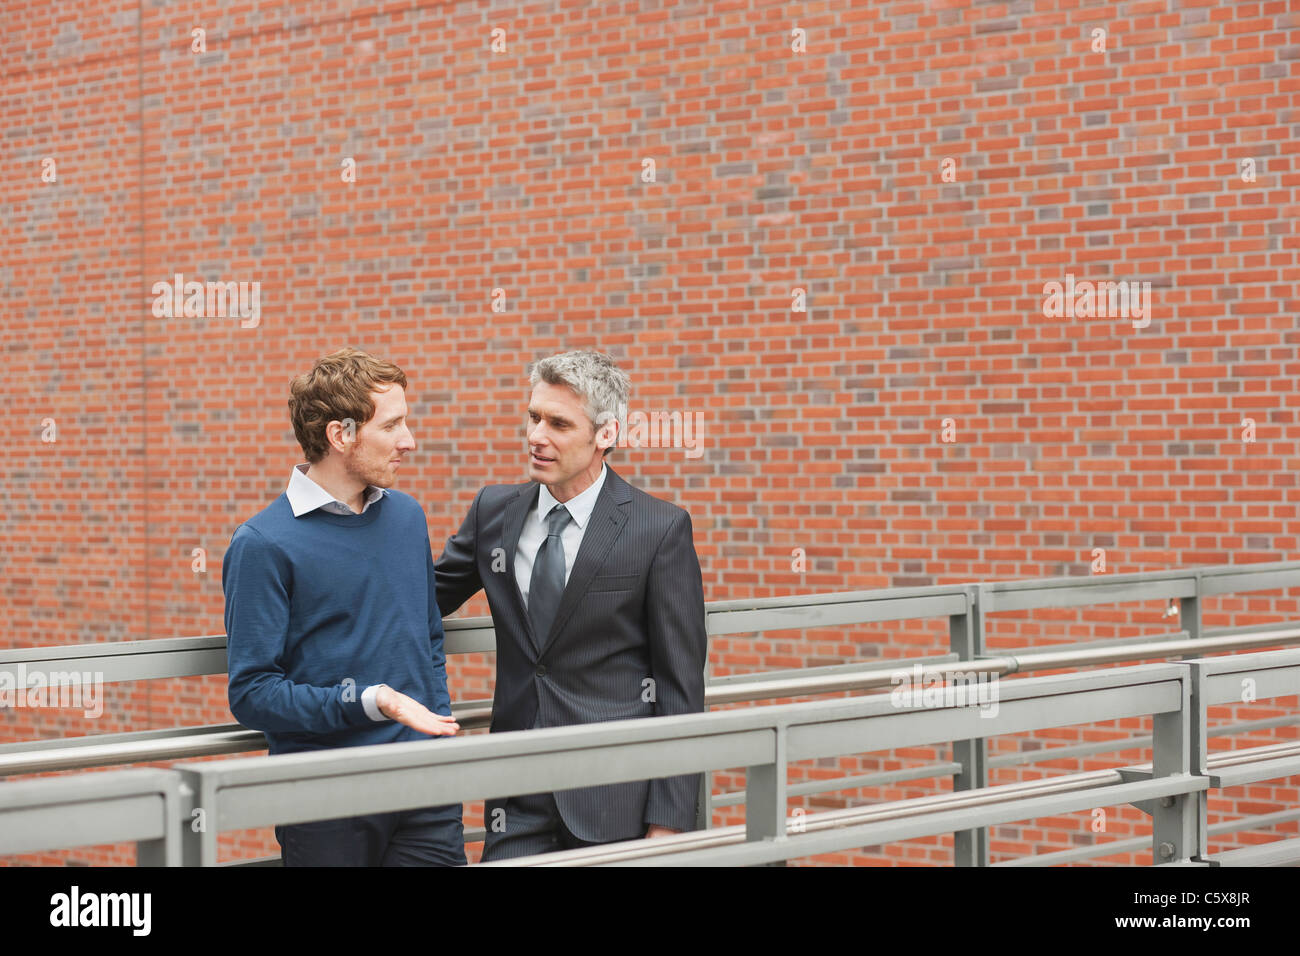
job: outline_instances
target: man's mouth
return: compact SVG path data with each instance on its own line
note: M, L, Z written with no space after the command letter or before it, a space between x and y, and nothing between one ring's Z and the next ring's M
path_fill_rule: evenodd
M533 461L539 464L544 464L553 462L555 459L542 456L532 452L532 457Z

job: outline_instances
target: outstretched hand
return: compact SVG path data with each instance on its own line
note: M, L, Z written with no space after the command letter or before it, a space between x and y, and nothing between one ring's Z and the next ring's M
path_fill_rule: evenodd
M384 715L419 732L435 736L451 736L457 733L459 726L453 717L440 715L431 711L418 701L385 685L378 690L375 701L376 705Z

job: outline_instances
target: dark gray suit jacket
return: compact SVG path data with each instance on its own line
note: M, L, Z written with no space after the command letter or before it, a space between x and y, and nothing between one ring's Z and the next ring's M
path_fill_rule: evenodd
M495 628L497 673L491 731L496 732L702 711L707 650L702 580L688 512L629 485L606 464L607 472L549 634L535 637L513 572L516 547L527 512L538 504L538 483L486 486L478 492L464 521L435 564L437 597L442 616L450 615L481 588L486 592ZM567 828L582 841L607 842L641 837L651 823L682 830L694 830L699 774L556 792L555 801Z

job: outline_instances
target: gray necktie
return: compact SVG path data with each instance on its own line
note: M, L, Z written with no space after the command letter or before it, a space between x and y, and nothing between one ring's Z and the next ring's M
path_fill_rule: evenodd
M562 504L557 504L547 516L547 535L538 550L532 569L528 602L528 612L539 651L545 642L559 607L565 586L565 555L560 535L572 517Z

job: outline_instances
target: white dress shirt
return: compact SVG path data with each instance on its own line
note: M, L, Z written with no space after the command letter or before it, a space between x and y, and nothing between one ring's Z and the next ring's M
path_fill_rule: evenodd
M546 517L557 502L546 485L542 484L539 489L537 508L529 511L522 527L514 561L514 570L524 604L527 609L532 570L537 553L546 537ZM563 504L572 518L560 534L565 558L565 581L566 585L597 499L606 477L606 468L602 460L601 472L590 487Z
M347 504L337 499L321 486L307 476L308 463L298 464L293 470L286 493L295 518L318 508L337 514L350 515L356 514ZM361 513L364 514L370 505L388 493L386 489L371 485L365 489L365 499Z

